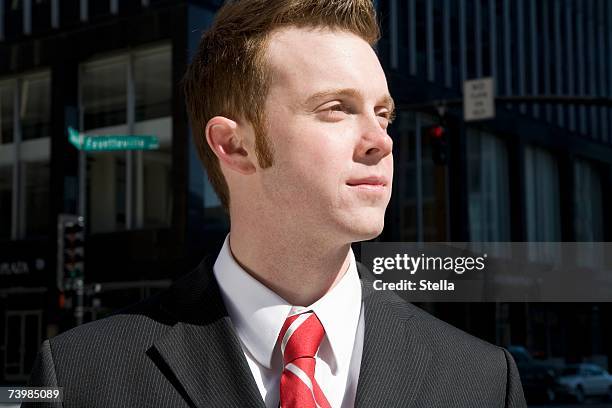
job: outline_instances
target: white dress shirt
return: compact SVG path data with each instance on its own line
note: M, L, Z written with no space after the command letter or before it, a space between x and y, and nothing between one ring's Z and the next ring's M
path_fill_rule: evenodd
M283 368L282 356L277 342L278 336L286 318L297 309L246 272L236 261L231 252L228 235L214 265L214 274L219 284L223 299L242 346L247 362L267 408L277 408L279 403L279 391L280 379ZM303 309L314 311L325 329L325 334L316 357L316 369L315 378L333 408L345 408L354 407L356 391L363 348L364 326L362 292L353 252L350 250L350 263L347 271L334 288L313 304Z

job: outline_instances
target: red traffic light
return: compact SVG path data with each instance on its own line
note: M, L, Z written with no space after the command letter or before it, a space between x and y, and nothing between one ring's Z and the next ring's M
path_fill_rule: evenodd
M434 125L430 127L428 132L430 136L436 139L441 139L444 135L445 131L444 127L443 127L439 125Z

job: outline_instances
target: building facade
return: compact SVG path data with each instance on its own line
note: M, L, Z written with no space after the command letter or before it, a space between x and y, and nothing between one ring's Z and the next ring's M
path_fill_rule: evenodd
M221 1L113 0L0 0L0 384L25 381L41 340L74 325L75 294L63 285L63 270L58 252L58 215L79 214L86 218L84 320L94 320L168 286L174 278L191 268L206 254L214 254L228 230L228 220L203 172L192 139L182 95L178 85L203 30L209 26ZM604 0L377 0L383 35L377 47L399 113L390 130L396 151L394 189L382 241L611 241L612 163L612 4ZM521 344L550 358L580 359L591 356L612 356L611 308L606 304L429 304L422 307L479 336L502 345ZM159 137L159 149L147 151L79 153L67 139L68 126L90 135L149 134ZM465 123L461 103L463 80L493 76L497 97L524 97L497 103L495 119ZM439 123L445 126L450 150L447 164L439 165L432 158L434 146L427 129Z

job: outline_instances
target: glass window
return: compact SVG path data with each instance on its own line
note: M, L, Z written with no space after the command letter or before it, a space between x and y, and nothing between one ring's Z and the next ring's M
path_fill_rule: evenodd
M136 121L140 121L162 117L171 116L172 79L171 74L172 69L170 47L164 47L162 48L138 53L134 57L135 94L136 106L136 111L135 115Z
M13 142L14 112L14 81L6 81L4 82L0 82L0 144L7 144Z
M22 134L22 142L20 146L20 188L23 199L21 200L20 211L26 211L20 217L22 223L19 229L19 237L41 237L47 235L49 222L48 211L50 188L50 122L50 75L46 73L24 77L20 82L20 123Z
M507 149L502 140L494 135L468 128L467 136L468 172L469 228L470 240L476 242L505 242L510 240L509 212L508 167Z
M7 165L3 163L0 163L0 240L7 240L11 238L12 222L12 186L13 184L12 165Z
M532 146L527 148L525 152L526 217L527 227L527 241L534 242L559 242L561 238L560 219L560 197L559 188L558 165L553 155L544 149ZM545 262L559 260L559 246L542 246L530 247L530 260Z
M127 68L128 60L125 56L91 62L83 66L81 79L82 117L85 134L90 135L128 134L127 121ZM121 151L88 153L87 168L87 195L88 199L87 214L89 220L90 232L95 233L116 231L126 229L126 207L125 203L126 195L126 153Z
M171 222L172 206L171 155L168 143L166 146L160 145L160 150L155 152L144 152L144 227L158 227L169 226Z
M122 13L132 13L137 11L141 8L141 4L142 0L122 0L120 1L119 2L119 12Z
M23 1L19 0L6 0L4 1L5 31L5 38L10 39L15 38L23 33Z
M28 371L32 368L41 339L42 332L41 325L41 311L16 311L6 313L5 324L6 340L4 357L5 357L4 375L6 379L20 381L27 380L28 376Z
M60 14L59 18L61 27L67 27L75 24L80 22L80 0L59 0Z
M142 216L139 222L144 228L169 226L171 222L172 204L172 184L171 180L172 160L172 122L171 118L172 80L171 48L166 46L134 54L134 74L136 134L149 134L158 137L160 144L160 149L142 152L142 162L138 162L142 169L142 181L137 181L136 186L142 185L143 205L141 210L137 208L137 213L142 211Z
M22 171L25 182L25 188L24 192L25 196L26 226L26 236L31 238L44 236L48 234L49 206L50 184L50 170L48 159L44 161L28 162L22 163Z
M124 152L100 152L98 153L88 153L87 184L88 207L87 212L90 223L89 228L92 233L100 233L124 230L126 226L126 161Z
M51 0L37 0L33 2L32 19L32 26L35 33L47 31L51 28Z
M82 73L82 104L84 130L97 129L117 125L125 124L127 120L126 112L127 98L127 60L123 58L117 58L84 65Z
M416 120L414 112L404 111L399 111L397 123L392 128L395 143L394 147L396 158L396 166L399 177L396 175L394 178L394 190L397 195L399 203L399 240L413 242L418 241L418 237L417 178L416 145L417 138L416 131Z
M133 228L153 228L170 226L172 207L172 185L171 181L172 167L172 79L171 46L162 46L139 51L133 54L89 63L82 68L82 111L85 133L92 135L123 135L131 133L156 136L160 143L159 149L148 151L124 152L125 151L88 153L88 210L91 232L107 232ZM133 108L128 104L128 100L134 100ZM133 88L133 99L128 96ZM134 123L128 123L129 118L134 118ZM128 70L134 74L128 77ZM128 83L131 76L134 83Z
M108 0L103 1L100 0L88 1L88 16L90 20L93 20L100 17L110 14L110 1Z
M448 226L447 221L447 167L434 164L432 157L432 141L429 135L431 126L438 124L435 117L424 114L407 111L399 111L397 122L393 125L392 132L394 139L395 164L394 189L394 201L393 205L397 210L396 220L397 225L393 226L393 235L404 241L443 241L447 239Z
M50 73L39 73L8 81L0 82L0 227L0 239L9 239L15 236L19 239L27 237L40 237L47 234L48 224L49 182L50 132ZM18 109L18 121L22 136L19 148L19 156L15 159L14 141L14 111ZM15 160L19 170L19 188L15 189L13 183ZM15 91L20 95L19 106L15 106ZM20 204L17 208L13 208L13 201L17 197ZM13 218L17 220L16 231L12 231Z
M23 79L21 84L20 117L22 133L22 140L26 140L50 136L50 78L48 74L47 75L28 77Z
M535 147L527 147L525 155L526 195L527 225L527 237L529 241L551 242L560 240L560 225L559 192L558 165L552 154L543 149Z
M575 240L580 242L603 241L602 192L602 184L600 176L596 168L590 163L584 160L577 160L574 165L574 176L575 180L574 199L574 224L576 236Z
M7 370L6 374L16 374L19 372L21 335L21 319L19 315L11 314L7 314L6 317L5 329L7 334L6 345L5 363ZM8 371L9 367L15 371Z
M419 114L421 153L422 205L422 216L423 242L437 242L446 241L448 236L448 218L447 207L448 199L447 195L448 189L447 180L448 174L448 170L447 166L441 166L434 163L432 159L433 155L433 139L430 135L429 130L433 125L439 125L439 119L430 115Z

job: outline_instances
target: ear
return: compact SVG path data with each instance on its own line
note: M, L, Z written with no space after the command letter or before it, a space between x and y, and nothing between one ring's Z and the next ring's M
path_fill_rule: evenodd
M245 147L244 140L237 123L230 119L220 116L216 116L209 120L205 129L206 139L211 149L222 163L228 168L242 174L246 175L254 173L256 169L255 163L251 162L255 155L250 155Z

